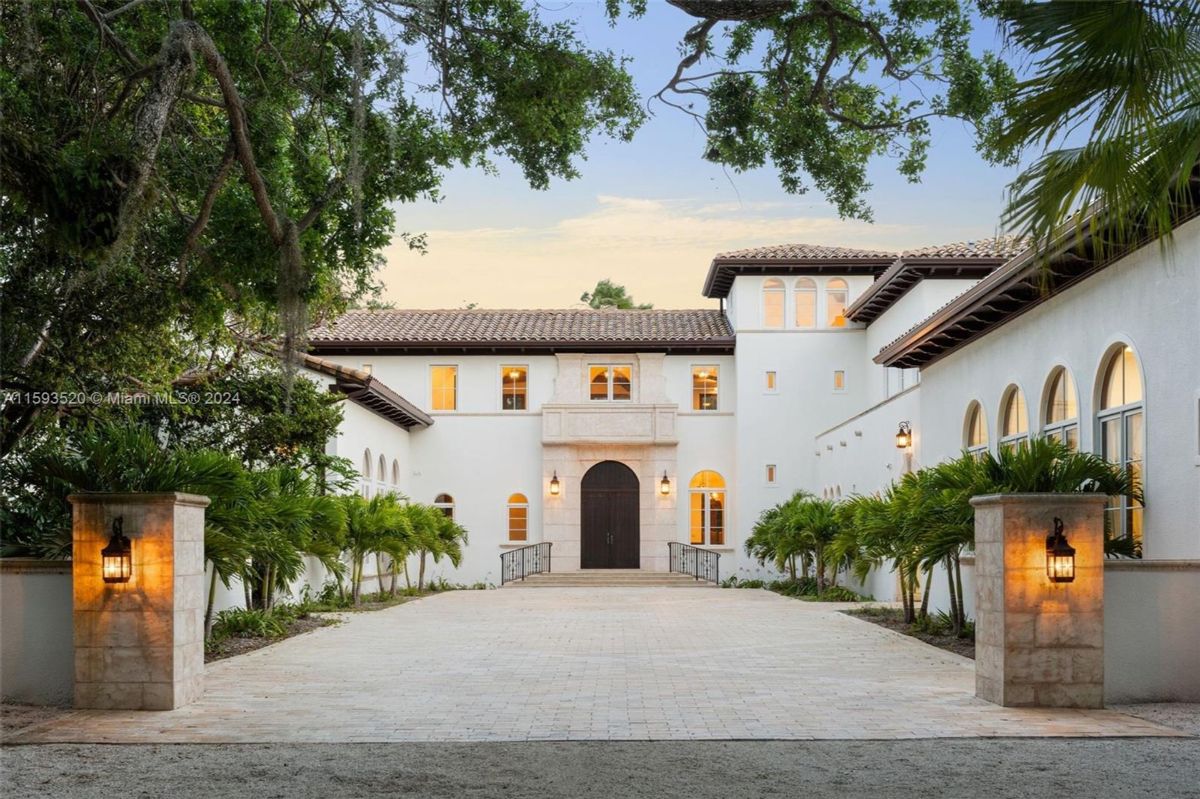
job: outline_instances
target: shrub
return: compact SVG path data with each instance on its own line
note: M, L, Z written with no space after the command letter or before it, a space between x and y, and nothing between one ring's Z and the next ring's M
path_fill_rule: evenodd
M730 576L720 584L722 588L762 589L767 587L766 581L759 579L740 579L735 576Z
M229 637L256 637L275 638L285 634L288 626L286 617L277 615L271 611L239 609L230 609L218 613L214 625L213 634L214 640Z

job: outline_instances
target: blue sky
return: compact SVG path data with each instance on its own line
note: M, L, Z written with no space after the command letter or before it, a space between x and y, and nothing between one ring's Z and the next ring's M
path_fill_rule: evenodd
M704 274L714 253L744 247L791 242L900 249L907 247L995 235L1005 187L1015 171L988 166L973 150L970 132L958 122L935 122L933 144L921 184L908 184L889 159L878 159L869 171L874 224L840 220L818 191L798 196L785 193L771 168L735 175L699 158L704 138L689 116L659 104L630 144L594 139L574 181L555 181L547 191L530 190L518 170L502 164L498 175L460 168L446 175L441 203L425 202L398 207L398 230L428 233L429 254L414 254L397 244L386 251L384 298L401 307L459 307L471 301L483 307L577 307L579 295L605 276L625 285L638 300L662 307L705 307L713 303L699 295ZM692 19L664 2L651 0L647 16L609 27L599 3L542 3L544 19L578 19L580 33L590 45L632 56L631 71L644 98L663 86L677 64L677 43ZM994 27L982 21L975 37L979 48L998 46Z

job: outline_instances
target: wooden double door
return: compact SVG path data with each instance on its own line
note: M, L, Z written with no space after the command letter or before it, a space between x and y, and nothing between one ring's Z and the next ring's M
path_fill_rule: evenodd
M585 472L581 486L581 569L640 568L639 482L635 473L627 466L615 461L602 461Z

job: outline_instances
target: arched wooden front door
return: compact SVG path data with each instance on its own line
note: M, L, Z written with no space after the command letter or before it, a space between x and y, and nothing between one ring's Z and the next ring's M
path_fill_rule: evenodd
M626 465L613 461L605 461L597 464L587 471L581 481L581 568L639 568L640 531L639 526L639 482L635 473Z

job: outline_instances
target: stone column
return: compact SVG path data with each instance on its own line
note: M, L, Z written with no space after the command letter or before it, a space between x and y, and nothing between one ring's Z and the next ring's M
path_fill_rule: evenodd
M1103 628L1103 513L1106 497L1093 494L1014 494L980 496L970 500L975 507L976 665L976 696L1003 706L1103 708L1104 673ZM1046 536L1052 532L1054 517L1063 519L1065 534L1076 553L1074 582L1052 583L1046 575Z
M141 494L77 494L68 498L73 506L73 598L76 708L170 710L197 700L203 691L204 646L203 635L204 593L204 509L210 502L205 497L176 493ZM126 583L104 583L102 578L100 553L109 541L114 520L120 516L132 547L132 578Z

